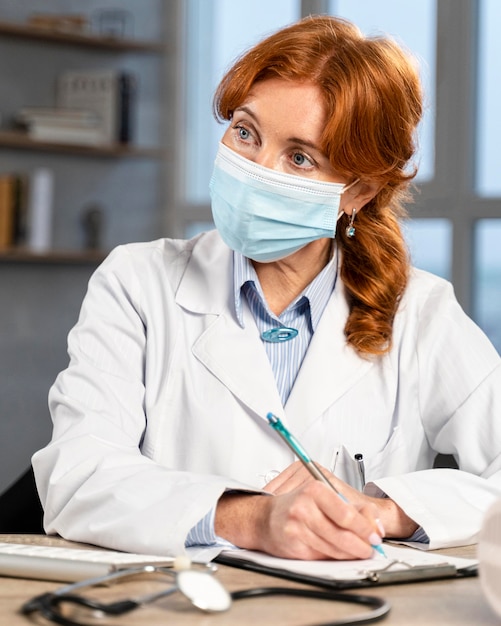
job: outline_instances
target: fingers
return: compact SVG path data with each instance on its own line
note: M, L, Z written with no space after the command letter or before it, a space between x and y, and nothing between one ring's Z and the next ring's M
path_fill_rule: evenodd
M270 511L268 532L264 534L266 551L281 557L301 559L364 559L371 558L373 554L373 545L379 545L382 540L377 528L377 509L371 502L355 506L344 501L329 487L318 481L309 481L298 489L269 499Z
M292 491L309 482L314 480L313 476L308 472L300 461L296 461L290 465L266 485L266 490L277 495L291 491ZM330 479L332 478L332 474L325 468L317 464L317 465L324 475Z
M367 502L355 504L344 501L340 498L331 496L327 486L320 495L314 500L318 503L318 507L323 515L322 526L316 527L316 529L330 546L334 543L336 551L340 550L344 553L343 557L338 556L337 558L371 558L374 546L382 544L382 538L377 523L377 509L374 504ZM315 490L325 486L317 483ZM332 529L335 528L335 540Z
M266 490L277 495L291 491L296 489L313 478L305 469L301 462L297 461L290 465L273 479L266 485Z

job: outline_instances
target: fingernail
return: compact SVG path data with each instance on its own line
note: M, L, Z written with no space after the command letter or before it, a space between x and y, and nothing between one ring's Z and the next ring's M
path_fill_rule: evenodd
M369 537L369 541L372 546L380 545L382 543L382 539L377 533L373 532Z
M378 517L375 521L380 534L383 538L386 535L384 527L380 519Z

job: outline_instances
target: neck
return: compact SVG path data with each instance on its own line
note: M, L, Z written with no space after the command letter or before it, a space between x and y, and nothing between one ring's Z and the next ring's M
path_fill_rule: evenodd
M269 263L261 263L252 261L259 279L266 300L271 311L276 315L280 315L299 294L305 289L327 264L331 257L332 239L320 239L309 244L297 252L284 259Z

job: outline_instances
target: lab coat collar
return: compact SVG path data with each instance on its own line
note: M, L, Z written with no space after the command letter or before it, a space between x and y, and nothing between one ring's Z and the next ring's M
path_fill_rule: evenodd
M185 309L198 313L219 315L223 311L234 308L232 304L233 264L233 252L223 242L216 230L200 235L195 241L183 276L179 284L176 295L176 302Z
M242 402L264 420L269 410L284 418L283 408L268 358L260 340L256 325L246 304L243 311L244 328L237 321L234 303L233 278L233 253L222 241L217 231L211 231L198 239L193 248L192 253L176 293L176 302L185 309L206 316L213 316L213 320L207 320L204 330L192 346L193 353L205 366L214 375Z

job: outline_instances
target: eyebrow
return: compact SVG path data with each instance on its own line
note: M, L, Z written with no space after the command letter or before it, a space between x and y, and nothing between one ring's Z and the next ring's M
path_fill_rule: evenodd
M311 141L297 137L291 137L286 140L290 143L294 143L299 144L303 146L308 147L322 154L323 154L322 150L318 145ZM257 122L259 122L259 120L255 113L249 108L244 105L234 109L233 114L237 112L243 112L250 116Z

